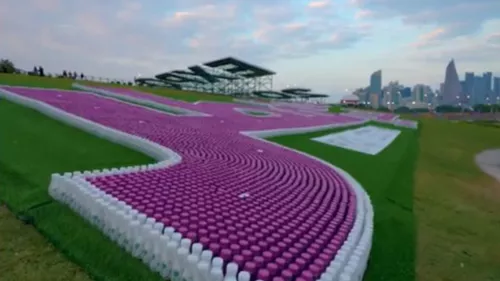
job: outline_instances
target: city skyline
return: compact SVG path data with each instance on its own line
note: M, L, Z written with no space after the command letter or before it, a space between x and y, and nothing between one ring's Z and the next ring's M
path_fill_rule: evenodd
M456 81L454 91L456 96L460 96L454 103L458 102L470 105L496 103L500 102L500 76L493 76L492 72L487 70L480 73L466 71L464 74L464 79L460 80L458 76L460 86L456 88ZM458 74L453 59L450 63L455 68L454 71ZM442 83L442 87L445 88L446 82ZM446 72L448 75L448 68ZM453 93L449 94L453 96ZM452 100L450 104L453 104Z
M0 2L0 23L3 39L0 43L1 55L13 61L21 68L30 70L35 65L43 65L47 72L60 72L64 69L102 77L130 79L140 73L147 76L228 56L233 56L276 71L275 87L279 89L290 83L340 97L345 91L366 84L366 78L376 69L382 69L386 81L398 80L407 85L426 84L436 89L443 80L442 66L452 57L460 64L460 69L470 71L491 70L494 76L500 75L500 66L491 59L500 53L500 28L499 1L483 0L474 1L456 0L451 6L449 2L428 1L416 5L414 1L399 0L375 1L346 0L336 1L260 1L222 0L210 5L204 0L168 1L153 0L148 2L118 0L112 3L94 0L83 1L37 0L16 1L6 0Z
M369 104L374 107L383 106L394 106L409 105L412 107L428 107L440 105L467 106L473 106L479 104L500 104L500 76L493 76L492 72L487 70L482 72L482 75L477 75L473 72L465 72L461 81L454 59L451 59L445 67L444 76L444 82L440 83L439 89L433 89L432 86L421 83L413 85L404 85L397 80L390 81L386 84L383 83L383 71L380 69L372 73L369 77L369 81L368 86L357 88L351 92L359 97L360 102Z

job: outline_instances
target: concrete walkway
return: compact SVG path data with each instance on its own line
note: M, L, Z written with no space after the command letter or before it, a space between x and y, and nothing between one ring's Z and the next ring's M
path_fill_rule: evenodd
M500 181L500 149L493 149L491 150L487 150L480 153L476 155L475 160L478 166L486 173Z

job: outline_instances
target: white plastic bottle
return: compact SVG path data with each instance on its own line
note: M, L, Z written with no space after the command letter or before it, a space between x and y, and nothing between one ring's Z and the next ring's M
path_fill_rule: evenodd
M190 271L188 270L187 269L187 258L189 254L189 250L188 249L184 247L180 247L177 252L177 257L173 267L174 271L173 272L173 276L171 281L181 281L185 271Z
M126 225L125 227L126 221L126 214L123 210L119 210L117 213L116 226L116 240L118 244L122 247L124 246L124 242L126 239Z
M206 262L209 266L210 267L212 266L212 262L213 252L210 250L205 250L201 253L200 258L200 262Z
M226 267L226 274L224 278L224 281L237 281L238 265L235 263L231 263L228 263Z
M165 263L166 259L166 248L169 241L170 241L170 237L164 234L161 234L158 243L157 248L155 248L156 253L157 257L156 262L153 266L153 271L161 273L162 268Z
M214 268L218 268L222 270L223 264L223 259L219 257L216 257L212 259L212 266L210 267Z
M224 277L223 273L222 268L215 267L217 268L212 268L210 272L210 281L223 281Z
M210 281L210 277L209 279L210 273L213 253L209 250L206 250L201 253L200 257L199 262L194 269L194 275L195 281ZM222 269L222 266L219 267Z
M177 250L173 252L172 259L171 273L170 276L171 281L180 281L180 277L182 273L182 262L180 257L179 254L185 254L185 258L187 258L191 244L191 240L189 239L182 239L180 242L180 246ZM177 252L181 249L183 249L182 253Z
M251 277L250 273L246 271L240 271L238 275L238 281L250 281Z
M172 234L173 235L175 230L174 229L173 227L165 227L164 232L164 234L168 236L170 238L172 238Z
M141 250L139 256L139 258L144 261L142 262L147 262L151 240L151 235L153 230L152 225L153 224L145 223L140 230L140 234L142 239L142 243L140 246Z
M178 233L174 233L173 235L172 233L172 238L168 243L166 249L165 257L161 272L162 277L167 278L169 278L172 274L172 268L176 253L177 250L180 245L181 235Z
M139 257L140 250L140 246L142 242L142 239L140 235L139 236L139 231L141 227L140 221L138 220L134 220L134 221L130 223L129 238L130 242L130 248L129 252L135 257Z
M210 268L209 264L205 263L198 263L197 268L197 274L196 276L198 280L195 281L210 281L208 277L210 276Z
M160 259L159 250L159 244L161 233L158 229L152 229L150 233L149 238L146 257L146 262L153 271L158 263L159 257Z
M203 245L200 243L194 243L191 248L191 254L197 255L199 258L203 250Z
M192 281L196 280L196 281L200 280L196 277L197 270L197 267L199 260L198 256L191 254L187 257L186 269L183 272L182 277L182 281Z

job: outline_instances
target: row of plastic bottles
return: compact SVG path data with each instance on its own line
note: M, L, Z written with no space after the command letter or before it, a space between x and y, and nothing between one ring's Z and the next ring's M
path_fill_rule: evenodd
M373 216L374 218L373 208L370 199L364 190L358 182L343 170L336 169L350 184L356 195L356 216L354 225L349 234L341 249L325 272L321 276L320 281L327 281L338 280L341 281L361 281L365 272L372 244L373 228ZM339 252L346 251L343 253Z
M74 173L71 175L53 175L49 191L51 195L58 200L65 203L100 229L109 237L127 251L144 262L153 270L160 273L163 277L175 280L213 281L230 280L250 280L249 272L241 271L237 276L238 268L237 263L228 263L225 276L223 272L223 260L218 257L213 257L213 253L209 250L204 251L201 243L194 243L189 239L182 239L182 235L173 228L156 221L139 212L126 204L98 189L84 179L85 173ZM335 258L321 276L320 280L325 281L342 280L361 280L366 267L366 263L371 245L371 234L373 230L372 213L371 209L364 210L365 205L361 196L358 212L366 215L356 217L355 223L347 239Z
M115 93L115 92L97 88L89 87L75 83L74 82L73 87L80 90L86 91L117 100L121 101L128 102L149 108L154 110L155 108L162 109L162 113L172 115L195 116L208 116L210 115L200 112L179 107L173 106L158 102L139 98L123 94ZM177 112L180 114L175 114L170 112Z
M54 174L49 189L50 195L56 199L67 204L71 208L104 232L110 238L135 257L140 259L154 271L160 273L164 278L177 281L185 280L202 281L250 281L250 274L245 271L238 272L238 264L229 262L224 270L224 261L219 257L213 257L212 251L203 249L202 243L192 243L191 239L184 238L171 227L166 227L152 218L148 218L125 204L92 187L81 177L72 178L65 176Z

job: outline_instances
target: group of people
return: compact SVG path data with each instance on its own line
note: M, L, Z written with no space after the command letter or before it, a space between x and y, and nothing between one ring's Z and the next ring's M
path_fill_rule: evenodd
M83 80L84 78L85 80L85 76L82 72L79 76L77 73L78 72L74 72L63 70L62 75L59 77L64 78L78 79L78 77Z
M79 79L77 78L84 79L85 79L85 75L83 73L79 74L76 71L74 72L63 70L62 74L57 75L54 77L62 78ZM41 66L34 66L33 71L28 73L30 74L28 75L43 76L41 77L46 76L44 72L44 68ZM50 73L49 76L51 76Z
M38 76L43 76L41 77L45 76L44 69L42 66L34 66L33 71L30 73L28 74Z

